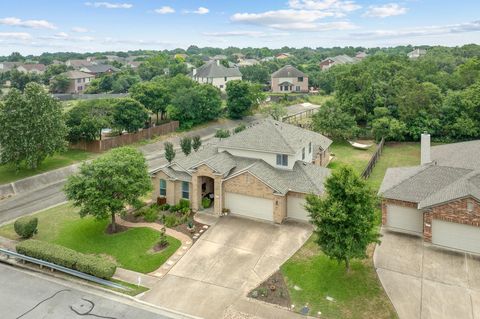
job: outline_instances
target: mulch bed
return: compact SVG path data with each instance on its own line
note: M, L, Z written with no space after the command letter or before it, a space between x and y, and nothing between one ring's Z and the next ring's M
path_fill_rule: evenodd
M115 234L123 232L128 230L130 228L125 226L117 224L114 226L116 226L116 230L115 233L112 229L112 225L110 223L105 230L105 233L108 234Z
M291 304L291 301L286 283L280 271L277 271L271 276L257 287L248 293L248 297L270 303L282 306L283 307L290 308Z

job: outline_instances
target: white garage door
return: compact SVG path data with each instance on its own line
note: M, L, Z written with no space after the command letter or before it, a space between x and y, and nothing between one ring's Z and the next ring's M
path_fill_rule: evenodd
M226 192L225 195L225 208L230 209L231 213L271 221L273 221L273 201L269 199L262 198L239 194Z
M410 233L419 234L423 234L423 216L422 212L414 208L411 208L393 205L387 205L387 225L392 228L396 230L405 232Z
M304 206L306 202L304 198L295 197L291 196L287 196L287 216L291 218L297 219L305 221L309 221L308 213L305 208Z
M461 224L434 219L432 223L432 243L438 245L456 249L463 250L476 253L480 253L480 228L474 226Z

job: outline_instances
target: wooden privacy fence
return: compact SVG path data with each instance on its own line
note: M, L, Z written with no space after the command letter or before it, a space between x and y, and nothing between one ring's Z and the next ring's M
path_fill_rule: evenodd
M361 175L362 178L367 179L370 175L382 153L385 141L386 140L382 137L381 141L380 142L377 146L375 152L372 156L368 163L368 164L364 170Z
M77 143L70 144L70 148L82 150L90 152L98 153L110 150L110 149L135 143L143 140L150 139L156 136L163 135L173 132L178 129L179 125L179 121L173 121L157 126L145 129L144 129L136 133L129 133L113 137L107 138L101 140L87 141L81 141Z

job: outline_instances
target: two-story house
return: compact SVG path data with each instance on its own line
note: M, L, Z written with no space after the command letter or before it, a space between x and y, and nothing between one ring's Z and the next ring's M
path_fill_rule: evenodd
M320 62L319 65L320 68L323 72L323 70L327 70L336 65L349 64L357 63L358 62L365 57L362 53L359 58L355 57L356 58L353 58L347 55L340 55L333 57L328 57Z
M43 74L45 71L46 67L44 64L36 63L29 63L25 64L21 64L17 66L17 70L20 72L24 73L37 74Z
M88 66L84 66L80 68L80 71L83 72L91 74L95 76L99 76L105 74L111 74L119 71L119 69L110 65L104 64L93 64Z
M81 93L86 89L89 84L95 77L94 75L79 71L74 70L64 73L64 74L70 81L68 89L67 88L66 93L72 93L76 94Z
M309 90L308 77L302 72L294 67L290 65L286 65L272 74L271 77L271 88L272 92L277 93L303 92L308 92Z
M190 200L193 211L202 210L202 198L213 199L213 213L219 215L226 211L239 215L280 223L286 218L290 218L307 221L309 217L305 207L305 195L310 194L322 195L324 191L323 183L330 171L325 167L328 163L331 140L320 134L291 125L272 120L266 120L243 131L204 148L187 156L180 156L173 162L154 171L152 177L154 188L153 196L154 200L161 198L169 204L177 204L182 198Z
M234 67L226 67L221 64L220 60L213 60L208 62L200 67L192 70L191 76L193 80L197 81L199 83L209 83L223 91L226 89L226 85L229 81L236 80L242 80L242 75L238 68Z

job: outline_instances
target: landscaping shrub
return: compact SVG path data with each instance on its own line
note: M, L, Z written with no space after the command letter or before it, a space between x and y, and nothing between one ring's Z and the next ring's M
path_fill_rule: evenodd
M172 214L168 214L170 215L164 215L163 218L163 224L167 227L172 228L170 227L174 227L180 224L180 222L178 218L174 215Z
M203 198L202 201L202 207L206 209L207 208L209 208L211 204L211 200L208 198Z
M217 138L228 138L230 135L230 131L225 129L220 129L216 131L215 136Z
M167 211L169 210L171 206L170 205L166 203L167 204L160 205L159 208L160 211Z
M83 254L62 246L41 241L35 240L26 240L16 245L16 249L18 253L49 262L72 269L80 271L101 278L110 279L113 275L116 269L116 264L103 257Z
M148 210L147 209L143 215L144 220L147 222L155 222L158 218L158 209L159 208L151 206Z
M246 129L246 125L244 124L240 124L239 126L235 127L234 132L234 133L238 133Z
M27 238L31 238L33 235L37 233L38 219L38 218L30 216L28 216L17 219L14 224L14 229L17 234L21 237L27 239Z
M178 205L171 205L169 209L170 211L170 212L174 213L180 210L180 206Z
M160 247L164 247L168 246L168 240L166 235L166 231L165 227L162 227L159 238L158 244Z
M179 210L185 209L186 208L190 208L190 201L186 199L180 199L180 201L178 205L179 205Z

